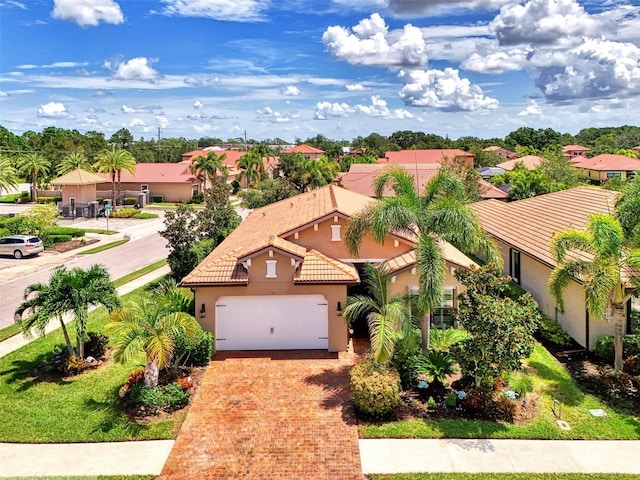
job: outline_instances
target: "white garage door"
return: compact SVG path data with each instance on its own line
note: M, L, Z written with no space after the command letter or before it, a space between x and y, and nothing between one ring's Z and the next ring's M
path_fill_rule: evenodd
M268 350L291 349L328 349L328 309L327 300L321 295L273 295L271 296L247 296L221 297L216 304L216 349L220 351L229 350Z

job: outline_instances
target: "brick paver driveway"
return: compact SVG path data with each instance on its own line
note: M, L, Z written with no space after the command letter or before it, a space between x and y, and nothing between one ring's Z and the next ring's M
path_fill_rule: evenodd
M355 418L348 388L348 369L355 359L352 354L333 354L316 351L250 352L218 353L209 366L160 478L164 480L183 479L362 479Z

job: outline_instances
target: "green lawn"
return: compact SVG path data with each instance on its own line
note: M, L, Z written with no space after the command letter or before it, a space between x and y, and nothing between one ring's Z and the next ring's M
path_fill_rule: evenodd
M131 273L117 279L113 281L114 287L118 288L119 287L134 280L160 268L167 264L167 259L165 258Z
M601 474L580 474L558 473L519 473L515 474L511 473L477 473L473 474L469 473L417 473L413 474L377 475L368 475L367 478L371 480L509 480L513 479L532 480L593 480L605 478L609 480L625 480L638 479L639 475L623 474L608 474L604 476Z
M8 326L1 329L0 330L0 341L3 341L21 332L21 330L18 324L13 324Z
M97 253L113 248L117 247L126 243L130 240L128 239L123 239L101 245L97 247L78 252L78 254L93 254Z
M537 345L527 364L527 368L533 380L535 389L540 392L538 416L529 423L517 425L487 421L450 419L437 421L424 419L369 424L361 422L359 429L361 438L508 438L531 439L640 439L640 418L605 405L593 396L582 393L565 370L541 345ZM556 423L556 418L551 410L554 396L562 403L562 419L569 423L571 430L567 431L561 430ZM601 408L607 413L607 417L595 417L589 414L588 409Z
M125 381L129 372L144 364L143 356L124 366L109 361L101 367L65 381L45 373L42 364L49 358L55 346L64 344L61 331L57 330L0 359L0 418L12 420L0 423L0 442L48 443L73 442L93 442L175 438L179 424L176 420L170 420L147 425L140 425L130 422L121 412L116 404L119 389ZM107 312L102 308L90 313L89 331L102 331L107 319ZM137 292L122 297L124 302ZM69 330L73 335L73 326Z

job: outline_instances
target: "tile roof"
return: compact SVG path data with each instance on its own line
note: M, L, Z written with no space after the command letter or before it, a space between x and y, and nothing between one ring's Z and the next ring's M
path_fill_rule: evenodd
M472 266L478 266L474 261L447 242L440 240L438 242L443 255L448 263L461 267L468 268ZM388 272L392 274L414 266L416 262L416 254L415 250L410 251L387 260L385 263L387 267Z
M55 179L50 182L53 185L92 185L100 183L104 183L109 181L100 175L80 169L76 169Z
M272 233L266 245L256 245L256 249L250 252L248 252L237 258L239 262L258 254L268 249L275 249L292 256L297 257L301 260L304 258L307 252L306 248L289 241L280 238Z
M563 147L563 152L576 151L580 151L585 152L590 151L590 149L586 147L579 145L567 145Z
M598 171L633 171L640 170L640 160L622 155L608 154L602 154L592 158L582 160L578 162L574 162L574 167Z
M552 267L556 266L556 261L550 249L550 242L555 233L568 228L582 229L586 226L589 214L597 212L610 214L613 210L618 192L588 187L577 187L575 188L508 203L491 200L474 203L472 207L476 213L484 230L492 236Z
M161 183L193 183L197 181L195 176L189 172L191 161L182 161L177 163L137 163L135 172L131 173L123 171L121 174L121 183L144 183L148 184ZM102 173L103 178L110 179L110 174L106 173Z
M325 151L306 144L301 144L289 149L283 150L284 153L292 153L313 154L324 154Z
M233 250L217 258L211 258L207 257L209 261L200 263L193 272L188 275L183 282L192 285L204 284L211 285L244 285L248 284L248 272L242 264L238 262L238 258Z
M294 278L294 284L324 283L337 283L341 284L350 283L359 283L360 279L356 268L352 265L344 263L326 256L314 249L310 249L305 256L303 262L299 265Z
M384 158L379 159L379 163L416 164L414 163L425 164L440 164L447 160L453 160L460 157L464 157L471 161L475 158L473 154L459 149L423 149L421 150L412 150L390 151L386 152Z
M504 199L508 198L508 194L490 183L484 180L480 180L481 198L486 200L487 199Z
M527 155L516 159L510 160L497 164L496 166L504 169L510 171L514 169L518 163L522 164L529 170L533 169L538 167L543 159L541 157L533 155Z

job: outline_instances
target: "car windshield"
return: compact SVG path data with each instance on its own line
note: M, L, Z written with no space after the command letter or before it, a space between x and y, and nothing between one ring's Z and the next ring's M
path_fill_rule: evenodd
M40 239L37 237L31 237L27 240L29 244L30 243L36 243L40 242Z

